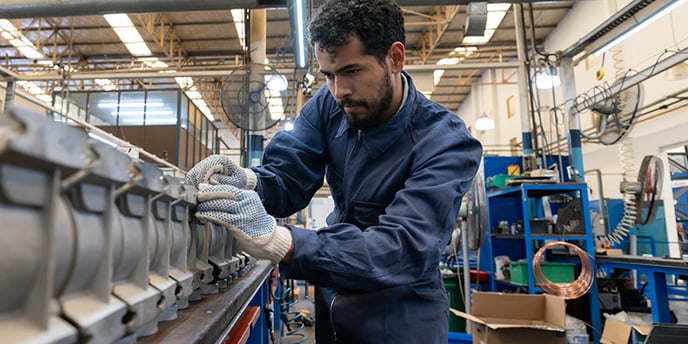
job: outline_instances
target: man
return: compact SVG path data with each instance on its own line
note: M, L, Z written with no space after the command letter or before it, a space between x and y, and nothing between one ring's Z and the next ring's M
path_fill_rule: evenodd
M262 166L242 170L224 156L212 156L195 166L186 178L200 187L197 217L227 226L249 254L281 263L281 271L288 278L308 280L316 286L316 341L322 343L447 343L449 300L438 268L439 258L450 239L462 198L477 170L481 156L481 145L467 133L464 121L444 107L429 100L416 90L410 75L403 71L405 57L403 15L398 5L388 0L330 0L323 4L310 24L309 30L319 67L327 82L304 106L291 132L279 131L265 149ZM307 206L314 194L321 186L326 177L336 207L327 219L328 226L315 231L276 226L272 216L285 217Z

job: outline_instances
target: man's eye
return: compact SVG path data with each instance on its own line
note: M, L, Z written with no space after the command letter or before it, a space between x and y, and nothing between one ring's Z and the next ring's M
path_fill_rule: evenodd
M329 74L324 74L324 75L327 80L331 80L334 79L334 75L332 74L327 73Z
M349 69L351 70L347 70L347 74L350 75L354 75L361 70L357 69Z

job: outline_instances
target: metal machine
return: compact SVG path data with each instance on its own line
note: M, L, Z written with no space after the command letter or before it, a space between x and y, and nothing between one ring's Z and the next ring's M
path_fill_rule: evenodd
M53 121L48 117L17 110L0 115L0 296L0 336L4 343L129 343L157 332L159 323L176 319L178 309L189 307L189 300L200 300L204 294L215 293L227 287L247 265L249 257L239 251L233 239L223 227L198 222L192 215L196 189L176 178L165 174L157 167L131 158L117 149L90 138L85 131Z

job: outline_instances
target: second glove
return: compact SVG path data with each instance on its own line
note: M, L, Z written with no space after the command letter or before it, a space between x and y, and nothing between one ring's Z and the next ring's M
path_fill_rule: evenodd
M210 221L227 227L234 235L244 250L255 257L268 259L277 264L286 256L292 245L291 233L285 227L277 226L274 218L267 214L258 194L254 191L241 189L231 185L201 185L197 198L199 202L197 209L196 217L202 220Z

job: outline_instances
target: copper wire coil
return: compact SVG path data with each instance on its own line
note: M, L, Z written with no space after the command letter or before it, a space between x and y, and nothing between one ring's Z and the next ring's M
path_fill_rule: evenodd
M537 285L549 294L562 297L566 299L576 299L586 294L592 286L594 281L594 269L589 254L579 247L571 243L563 241L556 241L548 243L538 250L533 259L533 272ZM559 245L565 246L574 250L579 257L581 264L581 272L574 282L566 284L553 283L546 277L542 271L541 266L542 257L545 251L550 248Z

